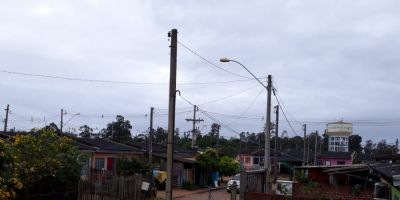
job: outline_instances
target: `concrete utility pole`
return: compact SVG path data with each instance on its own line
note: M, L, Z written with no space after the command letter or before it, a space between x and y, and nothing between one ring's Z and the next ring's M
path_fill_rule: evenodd
M317 147L318 139L318 130L316 130L315 135L315 144L314 159L314 167L316 165L317 157L317 149L318 145Z
M4 133L8 132L7 131L8 120L9 108L9 104L7 104L7 108L5 109L6 113L6 115L4 123Z
M271 100L272 80L272 76L268 74L267 94L267 102L266 115L266 119L264 131L265 135L265 150L264 155L265 153L264 160L264 168L266 171L266 184L265 192L269 194L269 181L271 168L270 151L270 140L271 120Z
M306 146L307 148L306 137L307 137L306 134L306 124L303 125L304 136L304 140L303 155L303 166L307 165L306 156Z
M169 97L168 121L168 131L167 154L167 170L166 191L166 195L165 200L172 200L172 180L173 158L174 132L175 128L175 116L176 94L176 84L177 62L177 29L173 29L167 34L171 38L170 55L170 74Z
M192 137L192 141L191 148L194 149L195 143L195 136L197 131L196 130L196 123L198 122L205 121L202 119L196 119L196 112L198 111L198 107L195 105L194 104L193 117L192 119L186 119L186 121L191 121L193 122Z
M149 140L149 163L151 167L152 164L152 151L153 135L153 117L154 109L155 108L151 107L150 112L150 123Z
M64 111L65 110L61 109L61 114L60 127L60 132L62 135L63 129L63 119Z
M275 184L278 177L278 168L277 164L278 164L277 160L278 140L279 135L278 132L279 114L279 105L276 105L275 108L276 117L275 126L275 139L274 144L275 142L274 153L274 180Z

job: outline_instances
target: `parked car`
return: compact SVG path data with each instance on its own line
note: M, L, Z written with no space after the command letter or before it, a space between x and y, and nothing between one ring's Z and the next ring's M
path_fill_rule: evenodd
M239 192L240 188L240 174L238 174L236 175L229 180L227 186L227 191L228 193L231 192L231 187L235 182L237 186L236 187L236 191Z

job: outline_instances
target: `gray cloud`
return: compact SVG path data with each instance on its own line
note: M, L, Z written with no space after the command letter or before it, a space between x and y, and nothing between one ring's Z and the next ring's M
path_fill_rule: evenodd
M166 33L172 28L178 28L179 40L206 58L222 67L244 76L249 76L241 67L233 63L218 63L219 57L230 57L243 63L258 76L273 75L276 88L290 114L299 121L318 121L323 123L309 126L310 130L319 129L321 133L324 128L323 122L343 119L351 121L368 120L373 122L390 121L398 122L388 126L355 126L354 131L365 138L395 140L400 119L397 101L400 97L398 76L400 72L398 52L399 48L400 17L398 11L399 1L250 1L184 1L126 1L112 2L99 0L58 2L50 1L29 2L15 1L4 3L0 10L0 69L11 71L71 77L138 82L169 82L169 42ZM168 84L137 85L79 82L13 75L0 73L1 105L9 104L16 115L11 117L10 125L20 130L44 125L40 120L46 115L47 121L60 121L57 117L60 109L64 108L70 113L105 114L109 115L126 114L133 123L135 133L148 128L148 120L145 116L151 106L158 108L168 108ZM196 82L221 81L241 79L216 68L203 61L182 47L178 45L178 82ZM177 85L184 96L197 104L221 98L256 85L257 81L246 81L228 84L200 85ZM205 110L235 115L243 113L262 88L257 87L239 95L202 106ZM112 118L76 116L69 124L75 128L86 123L94 127L103 128ZM264 126L262 120L239 119L230 126L239 131L261 131ZM265 95L261 94L244 116L265 116ZM179 113L176 121L179 128L184 132L192 127L184 119L192 113ZM166 110L159 109L155 120L157 126L166 127ZM178 97L177 107L190 112L189 104ZM234 119L215 115L221 122L228 123ZM292 122L296 132L301 133L301 123ZM294 135L286 123L282 123L281 130L287 129L290 135ZM228 137L235 134L224 128L223 135ZM199 114L209 127L212 121Z

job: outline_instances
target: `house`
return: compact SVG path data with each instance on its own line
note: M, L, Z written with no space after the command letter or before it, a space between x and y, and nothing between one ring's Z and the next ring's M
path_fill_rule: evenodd
M328 165L318 166L300 166L294 167L294 180L298 182L295 193L305 199L319 197L323 199L372 199L373 195L373 190L377 177L372 175L367 164L353 164L349 165L334 165L326 166ZM312 182L317 184L310 184L310 180ZM304 174L306 178L301 175L298 174ZM312 187L309 185L315 185Z
M327 125L326 133L329 137L328 142L328 151L322 152L317 155L317 165L331 166L332 165L351 165L355 156L355 152L349 152L349 138L352 134L353 127L352 123L343 122L342 120L337 122L329 123Z
M332 151L328 151L326 152L321 152L321 153L317 155L317 165L323 165L327 166L336 165L350 165L353 163L353 159L356 154L355 152L343 152L337 151L339 152Z
M260 156L255 157L251 152L247 153L241 153L236 155L235 159L240 163L241 163L241 167L247 171L250 170L254 169L258 169L263 166L264 166L263 161L264 161L264 157L258 157Z
M399 200L400 198L400 163L377 163L369 165L370 169L377 175L379 176L380 180L380 184L376 184L379 185L384 185L387 190L380 191L376 191L380 188L376 187L375 188L376 192L374 193L378 194L382 194L384 198L391 197L388 199Z
M113 141L107 139L93 138L81 138L71 137L76 145L80 151L89 154L88 158L83 160L83 169L82 174L86 175L87 171L91 169L102 170L113 172L116 168L116 163L117 159L128 159L143 156L143 152L136 148L128 146L124 144Z
M287 152L277 152L277 160L278 170L279 174L290 174L292 170L293 166L300 166L302 163L302 159L303 153L300 151L289 151ZM242 163L242 167L247 171L260 169L264 167L264 157L265 153L264 149L260 149L258 150L250 153L246 153L238 154L235 159ZM271 166L273 169L274 165L274 151L275 150L271 149Z
M197 165L196 157L199 153L194 150L182 148L175 144L174 147L173 160L174 158L173 169L173 183L174 187L181 188L185 182L190 182L194 184L201 185L206 184L203 174L203 170ZM162 171L166 171L167 151L167 146L162 144L158 144L152 143L152 161L153 165L157 168ZM126 143L126 145L137 148L144 152L145 152L147 158L149 151L149 144L145 142L141 142L139 143Z
M349 123L341 121L330 123L327 124L326 134L329 136L328 151L333 152L348 152L349 150L349 138L352 134L352 123Z

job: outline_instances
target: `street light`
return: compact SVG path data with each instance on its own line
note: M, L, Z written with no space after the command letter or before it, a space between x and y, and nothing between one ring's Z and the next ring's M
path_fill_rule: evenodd
M222 58L221 57L220 62L234 62L238 64L244 68L247 72L251 74L253 78L257 80L267 91L267 102L266 115L266 119L264 129L265 137L264 168L266 171L266 178L265 185L266 183L265 192L268 193L269 189L268 185L270 169L271 164L270 155L270 139L271 121L270 117L271 111L271 96L272 80L271 75L268 75L268 86L267 86L260 81L254 74L241 63L235 60L230 59L226 58Z
M267 86L260 81L259 78L258 78L249 70L241 63L235 60L230 59L226 58L222 58L221 57L220 62L234 62L242 66L245 70L251 74L254 78L255 79L266 89L268 89Z

